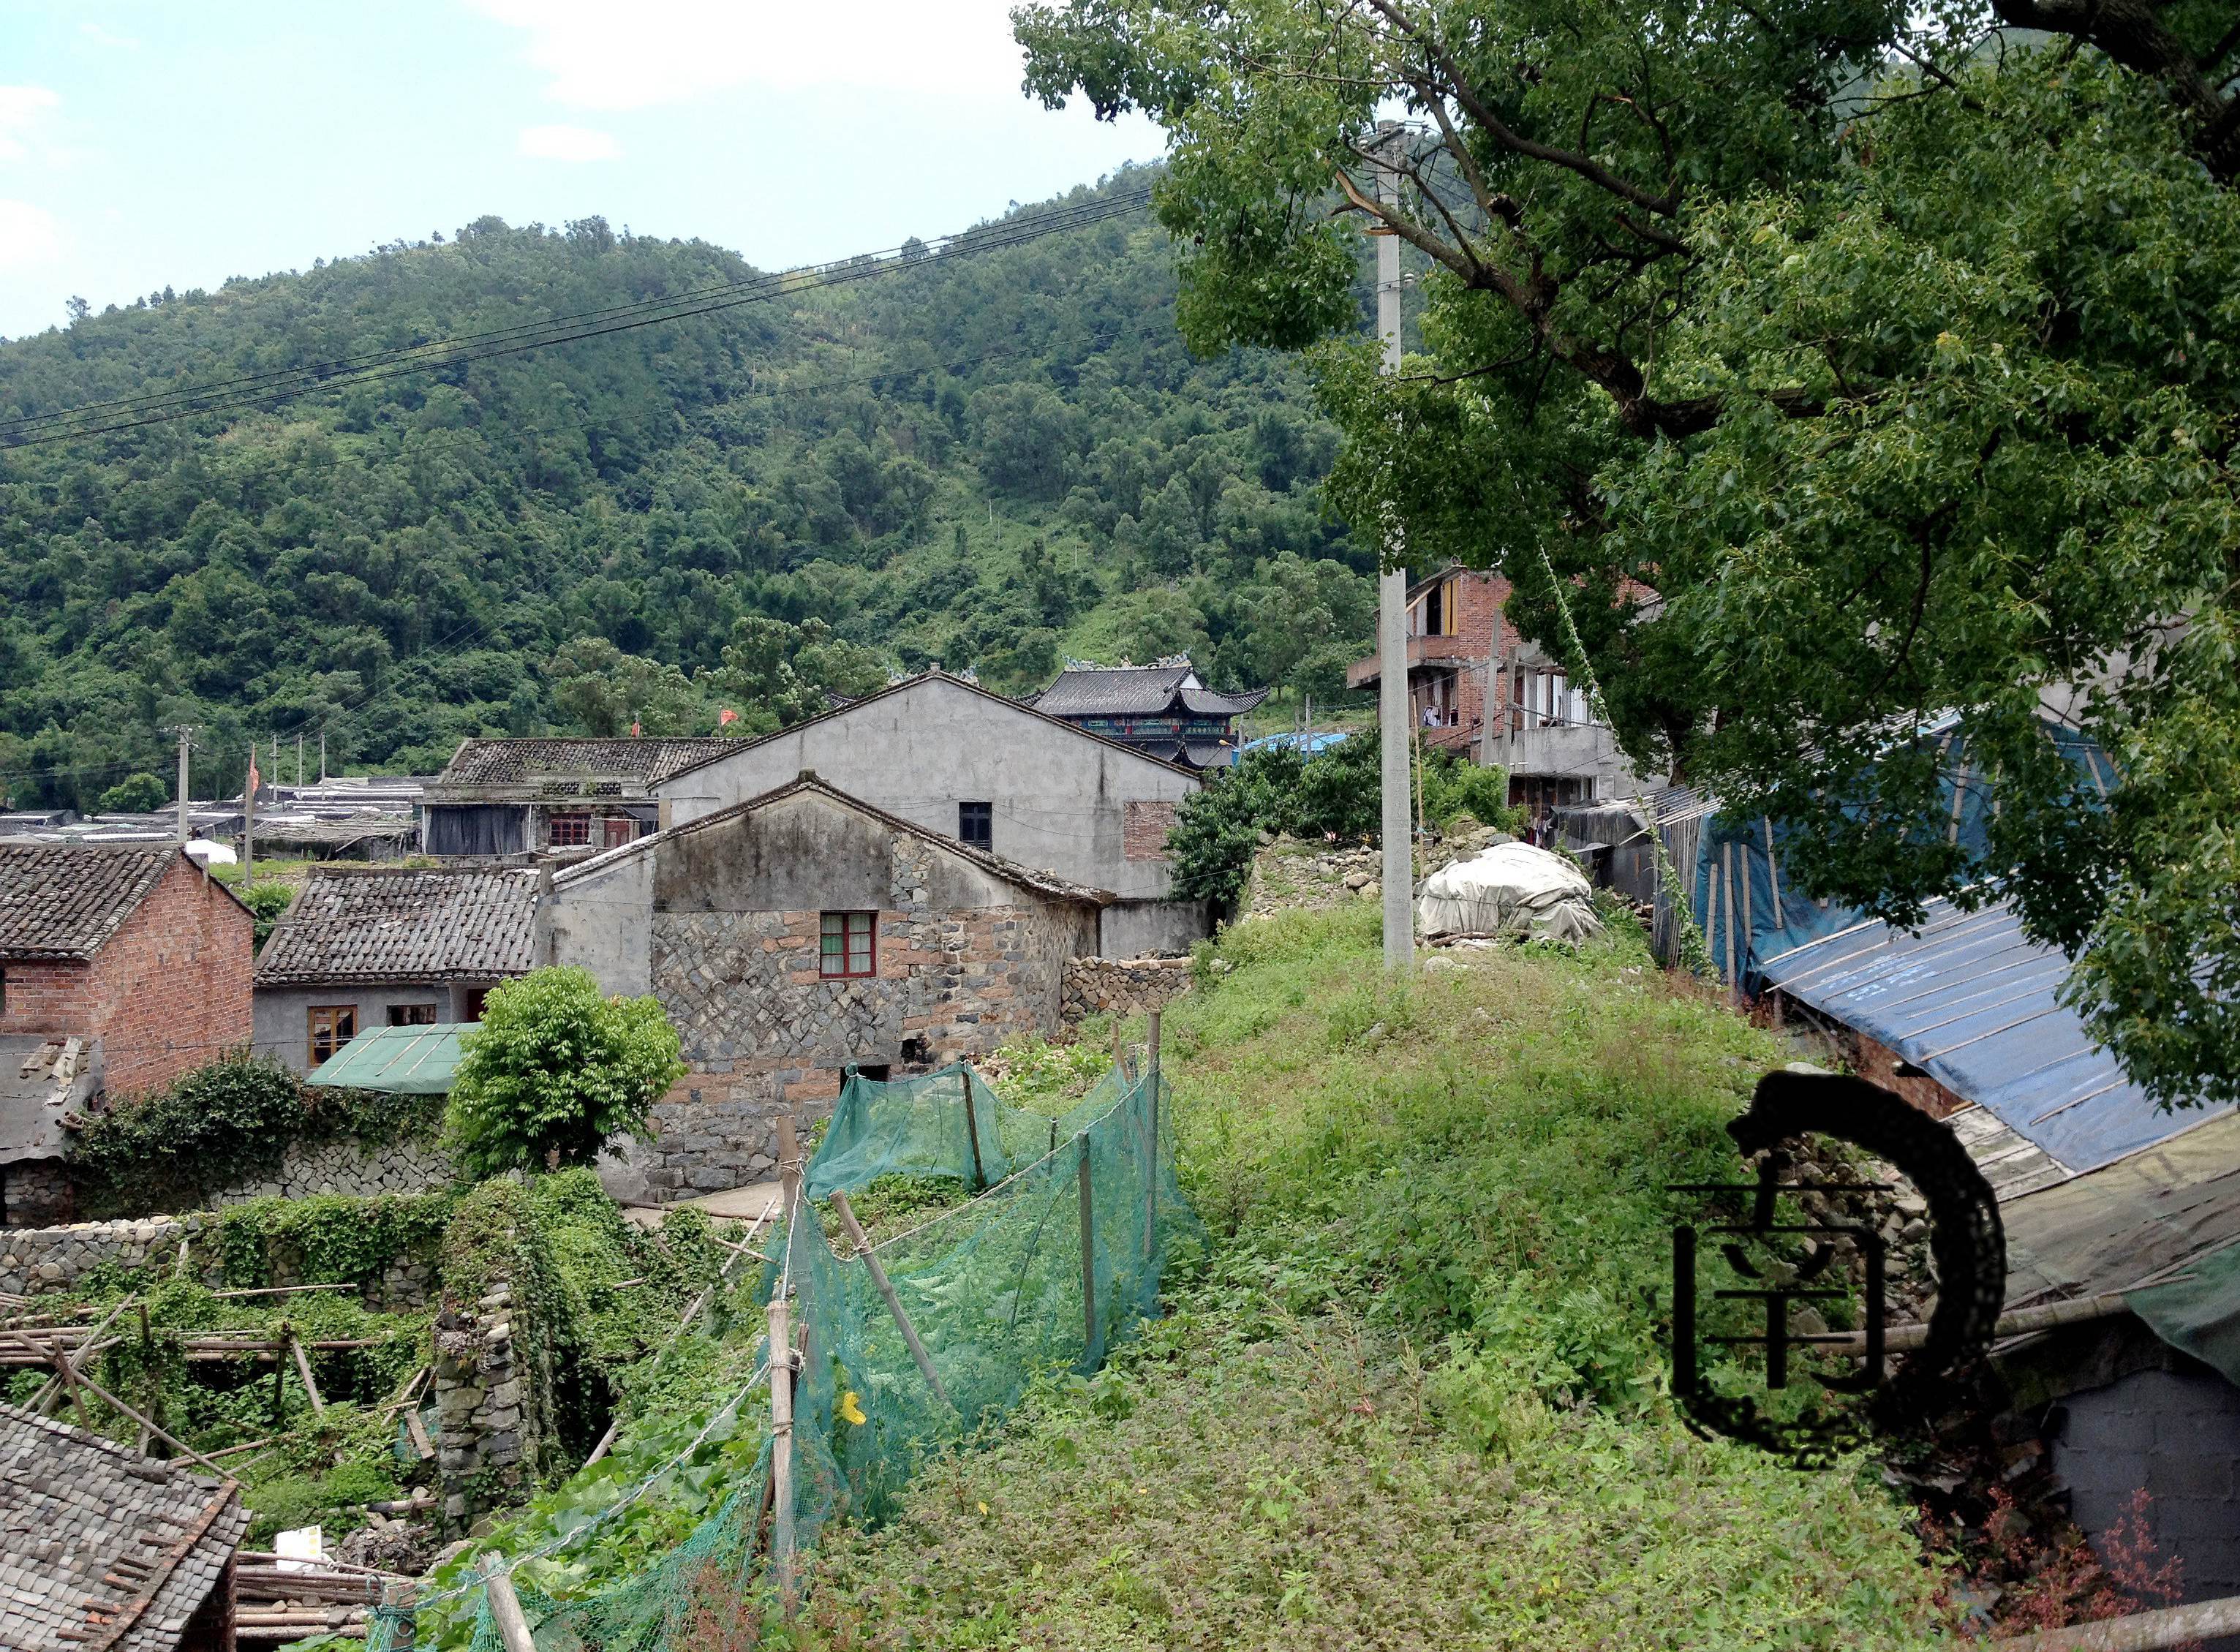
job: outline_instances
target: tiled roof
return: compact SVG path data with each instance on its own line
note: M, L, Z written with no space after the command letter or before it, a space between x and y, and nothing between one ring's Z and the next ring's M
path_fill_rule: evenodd
M628 780L649 786L707 758L737 748L738 742L724 738L540 738L470 740L463 743L432 789L490 785L517 785L547 779Z
M16 1652L72 1652L99 1641L116 1652L166 1652L177 1644L194 1611L209 1595L250 1524L236 1486L141 1457L122 1446L15 1406L0 1403L0 1644Z
M256 984L261 988L357 981L487 980L523 975L533 968L537 873L533 869L450 868L432 869L315 870L268 940L257 964Z
M1037 709L1058 716L1090 716L1153 715L1169 709L1185 679L1193 675L1190 666L1176 666L1067 669L1031 702Z
M121 927L180 854L174 843L110 847L17 843L0 844L0 958L89 959Z
M764 794L572 864L555 874L555 888L563 888L600 873L627 856L656 853L683 837L725 824L801 793L811 794L874 820L890 829L928 843L1018 886L1061 901L1100 907L1112 904L1116 896L1008 860L895 815L805 774Z

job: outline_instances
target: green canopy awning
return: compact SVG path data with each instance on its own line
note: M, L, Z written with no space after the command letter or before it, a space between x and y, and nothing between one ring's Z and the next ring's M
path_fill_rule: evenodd
M439 1024L375 1029L362 1033L307 1076L310 1084L405 1094L449 1094L462 1053L462 1035L475 1029L475 1023Z

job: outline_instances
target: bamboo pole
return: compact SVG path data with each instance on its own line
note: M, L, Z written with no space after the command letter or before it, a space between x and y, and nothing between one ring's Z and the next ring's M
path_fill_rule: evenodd
M530 1629L501 1556L494 1553L483 1557L482 1575L493 1626L507 1652L537 1652Z
M2003 1338L2110 1316L2130 1311L2126 1298L2118 1292L2089 1297L2066 1300L2003 1315L1994 1328L1994 1337ZM1929 1327L1924 1323L1903 1323L1888 1328L1883 1345L1890 1353L1917 1349L1926 1343ZM1864 1352L1864 1332L1831 1333L1817 1345L1837 1353L1856 1356Z
M971 1081L969 1071L959 1076L972 1164L973 1178L970 1191L977 1193L987 1186L977 1122Z
M230 1472L207 1456L193 1449L109 1393L91 1378L82 1374L76 1380L129 1420L148 1428L155 1437L163 1441L178 1453L210 1469L223 1479L230 1482L234 1477Z
M242 1299L308 1293L355 1291L360 1289L352 1283L306 1284L280 1287L228 1289L210 1293L213 1297L219 1299Z
M1148 1263L1157 1253L1157 1182L1161 1065L1161 1010L1155 1009L1148 1011L1148 1056L1147 1142L1144 1202L1143 1256Z
M77 1385L77 1376L65 1353L46 1349L23 1333L12 1331L8 1334L40 1356L39 1362L54 1365L70 1400L75 1402L81 1426L91 1432L90 1418Z
M772 1298L768 1309L768 1336L770 1353L772 1512L771 1567L783 1601L791 1599L795 1534L793 1473L793 1374L789 1305L782 1294Z
M2240 1631L2240 1597L2223 1598L2057 1629L1998 1642L1999 1652L2161 1652Z
M954 1406L916 1329L843 1193L837 1191L830 1196L845 1231L864 1261L875 1285L883 1299L925 1381L943 1406L954 1410Z
M1083 1131L1078 1138L1077 1178L1082 1281L1083 1295L1084 1359L1088 1358L1096 1347L1097 1322L1095 1276L1095 1237L1091 1185L1090 1149L1088 1131Z
M311 1404L315 1416L323 1416L326 1407L315 1380L307 1353L291 1329L283 1321L282 1329L293 1356L293 1360Z

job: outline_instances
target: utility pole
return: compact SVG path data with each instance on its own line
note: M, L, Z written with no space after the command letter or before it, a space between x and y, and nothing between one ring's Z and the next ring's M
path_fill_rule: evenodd
M189 809L189 774L191 725L177 725L173 730L178 738L177 796L177 842L183 846L190 841Z
M252 736L248 743L248 756L243 797L244 811L242 843L242 886L245 889L253 879L253 841L255 793L257 788L257 743Z
M1381 749L1383 876L1383 961L1388 970L1411 971L1414 964L1413 887L1410 755L1412 731L1407 676L1406 572L1398 565L1403 546L1397 522L1390 524L1379 588L1378 636ZM1390 229L1379 226L1370 232L1377 236L1377 329L1382 346L1381 371L1387 376L1397 376L1402 357L1399 238ZM1405 140L1397 123L1384 123L1380 129L1379 155L1387 158L1377 169L1378 202L1390 209L1399 204L1399 176L1389 161L1391 149Z
M319 772L320 782L323 785L327 781L327 736L323 728L320 741Z
M296 783L299 788L304 784L304 736L299 731L296 740L297 745Z

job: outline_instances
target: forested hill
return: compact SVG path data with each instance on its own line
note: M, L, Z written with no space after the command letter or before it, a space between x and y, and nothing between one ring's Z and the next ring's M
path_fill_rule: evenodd
M0 452L0 776L13 802L91 804L136 770L170 775L170 723L200 727L197 791L238 786L246 739L326 735L334 766L432 769L476 732L709 732L729 707L750 732L935 658L1009 690L1046 678L1065 656L1145 659L1186 649L1219 679L1334 689L1371 625L1370 559L1322 515L1317 483L1336 447L1296 366L1265 354L1196 361L1174 331L1171 253L1146 216L1134 213L1003 250L423 375L326 389L281 405ZM751 276L737 256L705 244L618 236L597 219L556 230L481 220L452 237L77 317L70 327L0 346L0 421L622 304Z

